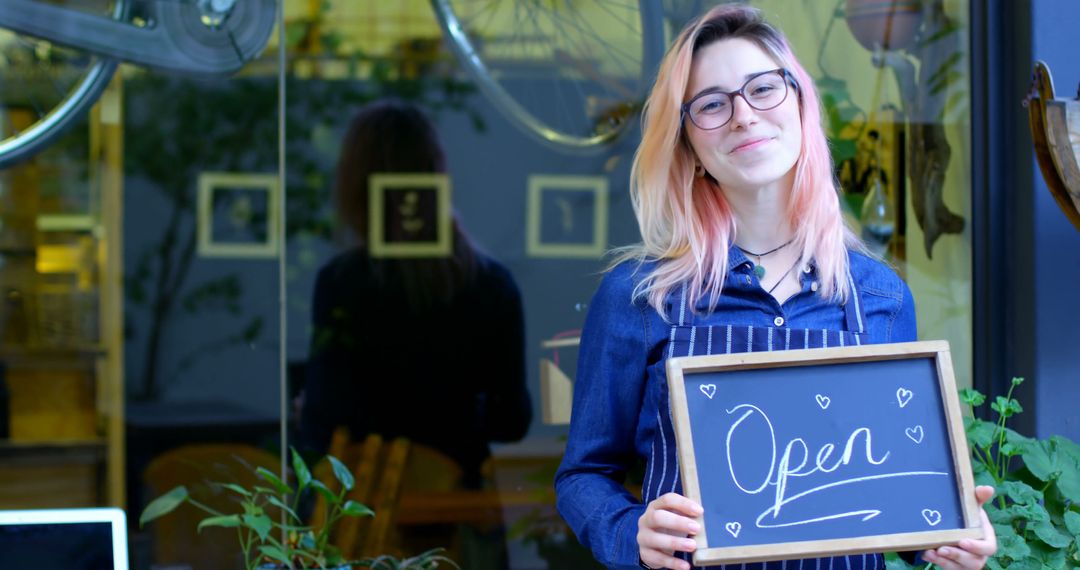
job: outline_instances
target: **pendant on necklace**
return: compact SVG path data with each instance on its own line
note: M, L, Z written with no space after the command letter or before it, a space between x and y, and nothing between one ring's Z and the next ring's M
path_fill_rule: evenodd
M764 267L758 264L754 264L753 270L755 274L759 280L763 279L766 272Z

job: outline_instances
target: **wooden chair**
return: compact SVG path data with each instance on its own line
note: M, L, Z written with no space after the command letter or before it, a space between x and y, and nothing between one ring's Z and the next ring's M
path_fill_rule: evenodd
M334 432L329 452L351 468L355 479L354 487L345 498L365 504L376 512L373 518L360 519L349 517L340 521L331 540L347 558L373 557L383 554L403 555L417 552L402 552L401 534L397 528L397 512L402 496L415 492L451 491L460 484L462 474L459 466L443 454L429 447L411 442L405 438L397 438L387 444L379 434L370 434L360 443L351 443L346 428L339 428ZM328 462L320 462L315 469L314 475L335 492L340 492L340 487ZM325 521L327 510L326 501L319 495L309 523L316 528Z
M261 466L277 473L280 469L280 461L275 455L246 444L199 444L179 447L157 456L144 471L143 478L153 497L184 484L195 499L222 512L237 512L236 496L228 491L211 487L208 482L229 482L248 487L259 481L254 469ZM172 513L152 522L155 556L155 563L185 566L201 570L232 570L242 566L240 549L234 529L207 528L200 533L196 531L198 522L209 515L186 503Z

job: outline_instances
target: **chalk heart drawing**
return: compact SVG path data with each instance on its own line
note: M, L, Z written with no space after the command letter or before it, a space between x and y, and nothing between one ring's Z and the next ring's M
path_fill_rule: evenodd
M910 400L911 400L913 396L913 392L904 388L899 388L896 393L897 399L899 404L901 408L905 407Z
M725 525L726 530L734 537L737 538L741 530L741 524L738 522L730 522Z
M910 439L916 443L921 443L925 434L921 425L917 425L913 428L907 428L905 431L905 435Z
M699 388L703 394L711 400L714 396L716 392L716 384L702 384Z
M820 395L822 394L817 394L815 398L818 404L823 410L828 408L831 402L830 398L826 396Z
M923 517L930 526L935 526L941 522L941 514L939 511L930 509L923 509L921 513Z

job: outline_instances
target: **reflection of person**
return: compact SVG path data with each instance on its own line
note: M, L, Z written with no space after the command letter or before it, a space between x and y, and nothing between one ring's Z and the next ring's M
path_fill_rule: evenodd
M443 452L462 466L466 487L480 486L480 466L490 454L489 441L516 441L524 436L531 421L531 404L525 385L523 315L519 291L507 268L475 249L454 221L452 254L443 258L392 259L371 257L367 249L369 176L374 173L445 173L445 157L433 126L419 109L400 102L379 102L362 109L350 122L338 164L336 187L337 213L358 244L331 260L317 275L313 304L314 333L303 396L300 429L304 447L325 452L334 427L345 424L355 440L371 432L388 437L404 436ZM416 211L427 223L436 224L434 207Z
M582 540L606 566L689 568L701 506L682 495L664 368L667 357L916 340L915 308L909 289L889 268L865 254L856 237L843 225L814 83L793 55L784 37L750 7L723 4L687 26L666 56L646 108L641 143L633 165L631 189L643 242L624 250L595 293L583 328L567 451L555 479L558 510ZM971 540L925 553L926 559L948 568L980 568L997 544L984 513L985 540ZM882 555L838 556L807 567L885 568ZM623 487L624 476L640 460L646 464L641 502ZM993 488L981 487L976 494L980 504L989 498ZM776 561L765 568L783 568Z

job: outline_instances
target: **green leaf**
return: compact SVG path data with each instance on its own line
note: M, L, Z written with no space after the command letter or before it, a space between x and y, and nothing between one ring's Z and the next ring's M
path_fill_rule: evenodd
M204 519L197 524L197 532L201 532L202 529L208 527L234 528L240 526L241 522L239 515L228 515L224 516L217 516Z
M890 552L885 554L886 570L909 570L913 568L913 566L909 564L904 560L895 552Z
M965 418L965 427L968 439L972 444L981 448L989 448L997 438L997 425L986 421L974 418Z
M350 470L339 460L335 457L328 455L327 458L331 463L334 475L346 490L351 490L354 485L354 478Z
M185 486L178 486L149 503L140 515L140 527L146 523L175 510L178 506L189 498L188 492Z
M295 474L299 483L299 489L304 489L309 485L312 479L311 473L303 459L297 451L292 447L290 447L292 455L292 463Z
M1030 548L1024 538L1018 535L1010 524L993 524L998 542L998 551L995 557L997 559L1007 558L1015 561L1023 559L1030 555Z
M1053 436L1049 439L1056 447L1058 454L1058 461L1062 468L1062 472L1056 483L1059 489L1066 499L1076 504L1080 504L1080 445L1062 436Z
M1004 495L1014 503L1020 505L1033 505L1042 502L1043 498L1043 494L1022 481L1004 481L996 490L996 494Z
M1080 514L1072 511L1067 511L1064 516L1064 520L1066 527L1074 537L1080 539Z
M283 502L278 497L274 496L270 496L268 500L270 503L278 507L287 513L295 520L302 523L302 519L294 512L292 508L287 505Z
M333 505L339 504L341 499L321 481L317 480L311 480L310 486L326 499L327 502Z
M962 403L975 407L982 405L985 401L986 397L980 391L970 388L961 389L959 395Z
M292 489L287 485L275 474L271 471L263 467L258 467L255 472L261 477L268 482L275 488L276 492L284 496L292 494Z
M991 405L992 409L1002 415L1006 419L1017 413L1021 413L1023 409L1019 402L1013 399L1000 396L999 395Z
M260 539L260 541L265 541L272 527L272 521L267 515L250 515L244 514L242 518L244 524L256 532Z
M245 497L251 497L252 493L246 489L238 485L229 483L223 483L219 486L231 490Z
M348 499L342 507L342 513L351 516L374 516L374 511L362 504Z
M1073 539L1061 532L1048 521L1031 524L1028 528L1033 530L1037 537L1051 547L1060 548L1067 548L1071 543Z
M1045 483L1059 478L1067 466L1057 452L1057 443L1053 441L1033 440L1022 455L1025 465L1031 473Z
M263 554L288 566L290 561L281 548L271 545L259 545L259 551L263 553Z
M1059 569L1064 567L1066 552L1062 549L1049 547L1039 542L1035 542L1031 544L1032 556L1046 567L1053 569Z

